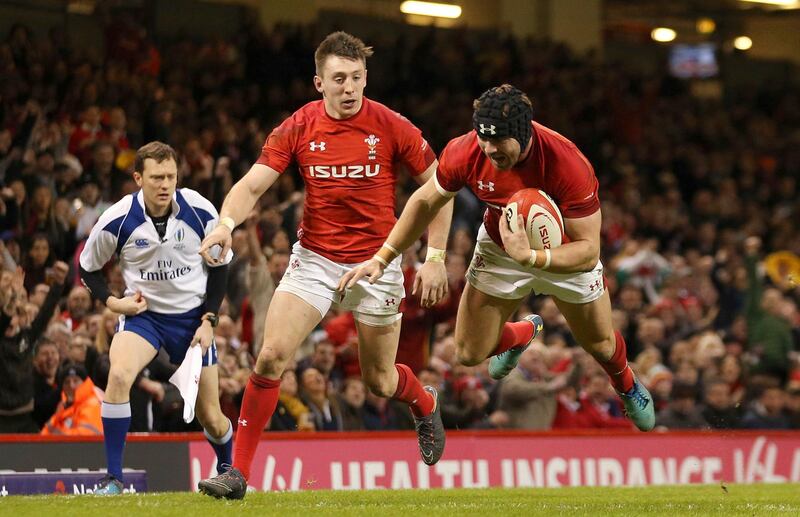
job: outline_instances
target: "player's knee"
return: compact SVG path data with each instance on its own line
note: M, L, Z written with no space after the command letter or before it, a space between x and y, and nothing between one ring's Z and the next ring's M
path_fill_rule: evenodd
M129 391L136 376L137 372L131 370L122 366L114 366L112 365L109 371L107 385L107 389L113 389L125 391Z
M601 361L609 360L613 356L616 349L616 340L613 335L602 339L596 339L586 343L581 343L582 347L594 357Z
M375 370L365 372L363 376L365 385L374 394L378 396L387 398L393 396L396 390L396 382L393 386L392 378L389 371Z
M229 425L228 420L221 412L218 407L210 404L198 404L196 408L196 415L201 425L211 436L220 437L224 435L228 430Z
M265 342L260 351L256 363L256 372L260 375L281 375L290 358L290 354L285 350L289 349L279 343L273 343Z

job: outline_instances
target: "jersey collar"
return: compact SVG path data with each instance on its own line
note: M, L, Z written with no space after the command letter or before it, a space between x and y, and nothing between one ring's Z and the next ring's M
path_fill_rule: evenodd
M187 203L183 202L183 197L180 192L177 188L172 198L172 208L169 218L177 218L181 210L182 206ZM146 218L150 218L146 210L143 194L141 189L133 193L134 198L139 204Z

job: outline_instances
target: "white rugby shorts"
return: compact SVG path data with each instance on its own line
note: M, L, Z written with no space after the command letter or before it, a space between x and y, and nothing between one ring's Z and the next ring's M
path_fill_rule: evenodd
M400 304L405 295L401 266L402 256L397 257L386 268L382 277L373 285L364 277L343 296L336 290L341 277L359 264L346 264L334 262L318 254L303 247L297 242L293 246L287 269L276 290L293 293L316 308L323 317L333 307L355 312L358 319L358 314L377 316L389 316L398 315ZM397 318L388 318L395 322Z
M520 265L490 238L482 225L477 236L476 247L466 277L472 286L485 294L504 299L522 299L533 291L537 294L550 295L567 303L582 304L591 302L599 298L604 293L603 266L600 260L592 271L581 273L554 273Z

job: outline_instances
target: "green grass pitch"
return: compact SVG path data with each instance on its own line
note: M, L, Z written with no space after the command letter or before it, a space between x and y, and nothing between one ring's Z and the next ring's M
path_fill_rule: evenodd
M546 489L491 489L334 491L316 491L276 493L251 493L242 501L215 500L196 493L167 493L128 495L104 498L91 496L15 496L0 499L0 515L65 517L70 515L115 517L126 515L199 517L223 516L236 517L247 515L259 516L320 515L432 516L491 515L495 517L541 515L590 515L594 517L654 515L729 516L800 515L800 484L751 485L616 488L593 487Z

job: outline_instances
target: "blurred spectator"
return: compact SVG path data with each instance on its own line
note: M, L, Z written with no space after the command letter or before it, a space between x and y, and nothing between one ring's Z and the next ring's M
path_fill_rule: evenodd
M245 287L246 297L242 304L242 340L249 343L251 353L254 357L258 357L263 341L265 317L275 289L288 263L288 255L274 253L267 259L263 252L257 226L258 212L253 211L244 223L244 227L247 241L247 256L249 260L245 272Z
M580 369L573 367L568 373L554 374L548 371L545 356L546 351L541 345L534 343L521 355L518 366L500 383L499 408L507 413L509 418L509 427L519 429L550 429L555 417L557 406L555 393L565 386L571 385L575 386L580 375Z
M341 375L334 369L336 365L336 355L334 346L330 341L324 340L316 342L312 355L308 356L299 362L297 366L297 370L302 378L305 369L313 368L323 375L325 381L333 386L338 386L341 381Z
M60 360L57 344L45 338L40 338L36 345L35 354L33 362L34 404L33 416L39 429L48 421L55 411L61 397L61 389L57 382L57 376Z
M127 133L127 117L124 109L118 106L116 106L109 111L108 116L108 139L115 147L117 151L125 150L130 148L130 144Z
M75 127L70 136L68 149L70 154L77 156L83 164L90 163L91 149L96 142L105 138L106 136L101 124L101 112L99 107L95 105L90 105L82 112L80 123Z
M28 210L23 219L23 240L30 245L32 250L37 244L36 240L44 238L48 244L48 256L50 251L57 257L68 257L74 247L74 239L69 233L69 222L58 215L55 206L55 200L50 186L40 184L34 187Z
M260 253L261 249L259 245L253 247L246 227L245 229L239 228L235 229L232 233L231 249L234 253L234 257L229 266L227 289L227 298L231 305L231 315L234 319L239 317L239 311L243 301L247 295L247 276L248 268L251 264L250 253Z
M25 282L24 286L27 292L33 292L36 286L40 284L46 284L48 280L47 275L49 268L53 261L49 242L47 237L43 234L37 234L32 238L30 247L23 265L25 272Z
M341 412L336 397L329 395L327 383L322 373L314 367L309 367L302 372L300 376L301 380L301 395L303 400L310 409L315 427L318 431L341 431L343 425Z
M656 426L671 429L696 429L707 428L709 425L703 417L695 402L696 391L693 385L682 382L676 382L673 386L668 406L657 414L656 422Z
M61 387L61 400L57 406L56 411L42 429L41 434L46 435L103 435L103 430L101 416L101 400L92 381L82 365L67 361L61 368L58 375L58 383Z
M782 294L778 289L772 288L764 289L763 282L757 271L758 254L761 247L761 240L757 237L749 237L745 242L745 251L748 277L747 318L749 341L748 350L756 357L755 371L766 374L775 375L781 379L786 379L788 374L788 361L789 353L793 348L793 343L790 324L782 315Z
M701 411L703 417L712 429L731 429L739 427L741 417L741 413L731 399L730 387L728 383L722 380L714 380L705 384L704 392L704 399L705 403Z
M309 408L304 404L298 396L298 384L296 375L294 370L286 369L281 377L281 381L279 398L277 406L268 426L269 430L274 431L313 431L315 428Z
M323 321L322 325L328 342L333 344L335 348L335 367L329 378L337 385L342 378L361 375L361 369L358 355L359 351L359 340L356 329L354 315L350 312L339 312L331 311L326 318L327 322ZM301 361L300 368L304 367ZM315 342L315 353L317 344Z
M360 378L353 377L345 379L340 392L339 405L342 417L342 429L346 431L366 430L366 413L365 409L366 397L366 388L363 381Z
M366 428L369 430L413 430L415 427L411 412L406 404L400 401L383 397L376 395L369 390L366 390L365 416Z
M745 384L741 362L736 356L729 354L722 359L719 370L721 379L728 384L730 391L731 401L735 406L743 402L745 393Z
M130 394L131 416L130 432L175 431L186 431L181 415L183 407L177 390L168 381L177 367L171 364L166 356L166 352L162 349L159 353L139 374L133 384Z
M652 396L655 408L657 412L665 408L670 400L670 395L672 391L674 375L670 370L662 366L659 368L653 368L650 372L648 386Z
M563 342L570 344L576 344L566 323L566 320L558 309L554 301L551 297L542 297L538 302L538 307L534 311L542 316L545 324L544 331L548 340L556 336L561 338Z
M793 388L788 391L786 401L786 408L791 428L794 429L800 429L800 388Z
M79 181L80 187L78 196L73 203L74 216L75 222L75 237L76 241L81 241L87 238L92 228L104 211L111 206L111 203L101 200L101 192L97 179L93 176L87 176Z
M589 375L585 386L577 400L567 396L559 396L559 404L553 427L558 428L610 428L633 429L632 423L624 416L619 399L613 392L609 384L607 375L603 372L596 372ZM564 393L574 392L574 387L568 386L563 389Z
M447 411L443 411L443 422L446 428L458 429L494 427L488 420L489 395L480 379L474 376L468 375L459 378L452 383L451 391L452 395L450 406Z
M786 394L778 385L768 385L763 390L758 398L751 403L751 406L744 416L741 423L742 428L749 429L769 429L773 430L790 429L790 423L789 419L784 412L786 399Z
M33 357L35 350L35 344L41 336L48 322L52 317L62 292L68 271L68 266L62 262L57 262L53 269L53 284L38 315L31 321L25 307L24 272L20 269L13 273L3 271L0 288L0 331L3 335L0 339L0 433L23 433L38 432L39 428L34 420Z
M67 299L67 305L66 310L61 313L60 318L67 326L73 332L85 324L85 319L93 307L91 296L87 288L82 286L75 286L69 292Z
M100 191L100 197L104 202L113 203L124 195L126 188L126 183L133 181L132 176L121 170L115 165L115 147L111 142L103 140L93 144L91 150L91 162L83 162L91 165L86 168L81 177L80 184L92 183L96 184Z

